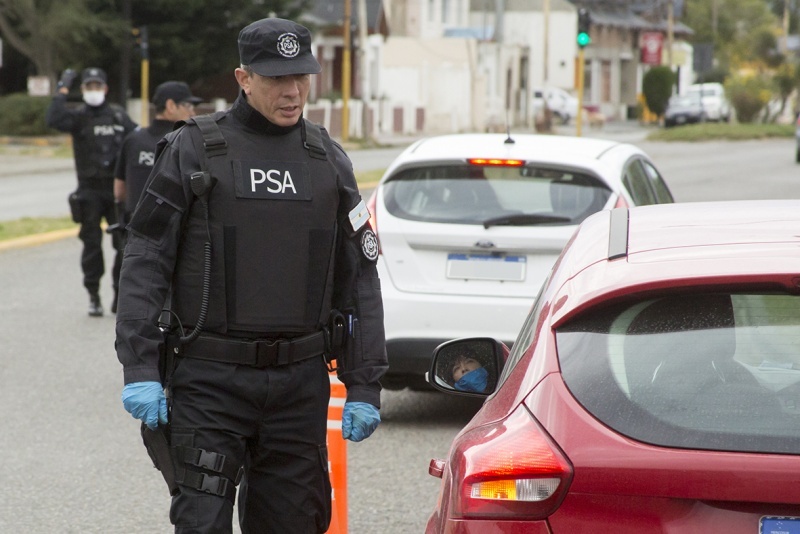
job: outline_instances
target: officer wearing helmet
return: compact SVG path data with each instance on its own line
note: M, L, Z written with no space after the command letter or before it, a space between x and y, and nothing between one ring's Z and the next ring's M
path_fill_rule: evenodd
M169 514L177 532L230 532L236 487L244 473L248 488L239 504L241 532L321 533L327 530L332 512L326 443L330 365L347 388L342 424L343 438L358 442L368 437L380 423L380 379L387 368L381 292L376 266L378 246L347 155L322 128L302 118L311 76L322 71L312 52L308 29L291 21L273 18L256 21L239 32L240 67L234 71L241 93L230 110L193 118L159 142L155 165L130 222L120 284L116 348L124 373L123 406L150 428L167 428L177 484ZM172 324L158 324L163 307Z
M58 84L57 92L46 113L46 121L48 126L71 134L78 182L77 190L69 197L73 220L81 224L79 237L83 243L81 262L83 274L83 284L89 294L89 316L103 316L103 308L100 300L99 283L105 269L102 246L103 233L100 225L103 217L110 226L116 223L113 193L114 170L116 158L124 137L138 127L121 107L105 102L108 89L106 74L101 68L85 68L81 74L81 91L84 104L74 110L67 107L69 89L77 76L77 72L71 69L65 70ZM116 301L119 272L122 257L120 240L116 238L112 242L117 252L112 270L112 282Z

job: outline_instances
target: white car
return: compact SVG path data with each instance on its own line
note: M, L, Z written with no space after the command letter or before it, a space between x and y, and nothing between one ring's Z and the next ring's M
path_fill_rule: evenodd
M446 340L483 334L512 344L533 301L561 251L581 221L599 210L617 207L673 202L673 196L651 160L643 151L633 145L598 139L563 136L503 134L454 134L418 140L397 157L384 174L369 201L372 225L379 237L380 251L378 262L384 306L389 370L381 383L388 389L430 389L424 379L433 349Z
M713 121L729 122L731 114L731 106L725 94L724 88L721 83L701 83L690 85L685 96L699 96L702 100L703 111L707 119Z
M539 89L534 89L533 102L534 113L537 114L544 108L544 94L547 94L547 105L555 117L560 120L563 124L568 124L571 120L576 118L578 113L578 99L566 91L562 89L554 87L549 87L545 90Z

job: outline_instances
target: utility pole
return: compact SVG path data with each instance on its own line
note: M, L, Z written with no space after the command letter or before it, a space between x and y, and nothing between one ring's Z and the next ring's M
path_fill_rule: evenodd
M674 31L674 11L673 0L667 0L668 7L667 26L667 32L668 42L667 46L668 58L668 65L672 70L673 64L673 53Z
M369 72L367 48L368 44L368 28L366 4L366 0L358 0L359 34L359 45L358 49L359 59L358 66L359 70L360 90L360 94L362 102L362 137L369 140L370 136L368 109L368 100L371 100L369 82L370 79Z
M351 52L350 48L351 34L350 28L351 24L351 0L345 0L344 5L343 40L342 82L342 99L343 103L342 114L342 130L341 137L343 143L349 141L349 110L350 90L351 68Z
M784 55L788 54L788 46L789 24L789 0L784 0L783 21L782 20L783 30L783 47L782 45Z
M712 21L711 19L712 34L715 39L718 31L718 4L719 0L712 0L711 11L711 15Z
M141 99L141 117L140 124L143 128L149 125L149 100L148 96L149 92L149 43L147 26L142 26L138 28L133 28L132 33L140 50L141 60L141 81L140 85Z

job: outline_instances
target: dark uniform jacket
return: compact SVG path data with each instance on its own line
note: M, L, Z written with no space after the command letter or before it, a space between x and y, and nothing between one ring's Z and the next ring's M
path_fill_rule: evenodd
M125 138L116 163L115 177L126 182L126 199L125 203L128 213L132 213L135 208L154 165L156 145L165 135L172 131L174 122L161 119L155 119L151 125L146 128L137 129Z
M158 327L158 320L172 283L179 290L187 284L175 276L188 254L202 258L203 250L189 250L185 242L192 240L190 218L199 204L191 190L190 175L203 169L204 148L199 128L191 122L169 135L158 144L155 166L129 226L129 237L122 269L117 317L116 351L124 369L124 382L159 381L159 351L165 341ZM317 197L338 199L331 218L331 227L338 227L333 259L327 266L314 265L306 269L331 279L329 304L337 309L353 311L354 339L349 356L339 363L339 377L348 389L347 399L380 406L380 379L387 369L382 303L374 253L361 244L373 237L359 207L363 205L354 177L351 163L340 146L326 136L327 165L333 166L326 173L336 178L314 186ZM306 157L300 123L287 129L270 123L241 97L217 122L232 152L246 158L226 163L228 169L240 168L260 159L279 159L291 153L294 161ZM251 263L257 271L270 262L309 263L308 251L289 242L281 249L263 250L263 241L252 244L252 235L247 242L255 257L270 259ZM217 335L250 337L213 318L220 310L210 309L208 327ZM231 202L245 210L250 199L227 199L221 204L215 200L213 190L208 204L212 222L219 223L215 210ZM299 202L273 203L276 213L299 213L295 217L304 216ZM267 332L265 336L292 337L305 333L289 328L283 331ZM215 267L221 253L218 245L212 252ZM216 178L233 181L234 170ZM232 183L214 186L221 191L232 189ZM262 217L256 224L266 225L270 219ZM250 261L238 253L235 262ZM263 233L281 233L278 228Z
M67 95L57 93L46 113L46 121L49 126L72 135L75 163L79 186L111 191L115 162L119 149L125 136L137 128L137 124L131 120L121 107L106 102L99 106L90 106L83 104L72 110L66 106Z

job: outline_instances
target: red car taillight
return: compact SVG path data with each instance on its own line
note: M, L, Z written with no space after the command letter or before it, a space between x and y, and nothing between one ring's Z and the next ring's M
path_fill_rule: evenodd
M370 214L369 224L372 229L378 238L378 253L381 254L380 239L378 236L377 219L376 209L377 201L377 187L372 193L370 197L367 202L367 208Z
M495 424L479 427L461 436L455 446L452 459L457 462L452 473L454 487L458 485L459 489L452 506L453 516L462 518L527 519L540 519L551 515L557 508L565 496L573 474L573 469L567 458L522 404L506 419Z

